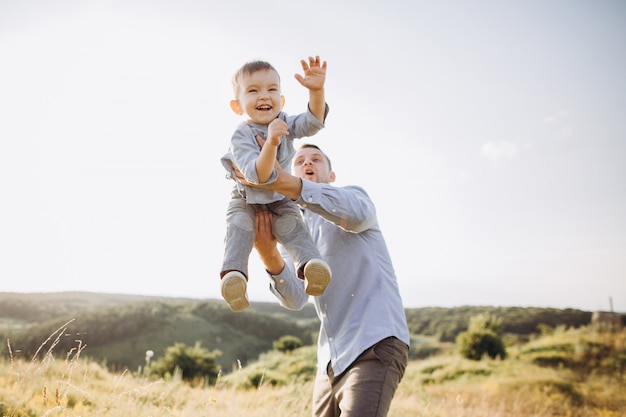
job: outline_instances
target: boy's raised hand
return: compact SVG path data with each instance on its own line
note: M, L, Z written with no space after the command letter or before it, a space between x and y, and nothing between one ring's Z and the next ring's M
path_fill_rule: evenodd
M304 71L304 76L295 73L295 77L301 85L312 91L322 90L324 87L327 65L326 61L321 62L319 55L314 58L310 56L308 64L305 60L301 60L302 67Z

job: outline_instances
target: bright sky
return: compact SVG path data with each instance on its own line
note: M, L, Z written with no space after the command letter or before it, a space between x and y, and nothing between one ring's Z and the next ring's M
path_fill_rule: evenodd
M299 60L316 54L328 62L326 97L331 109L324 131L304 141L318 144L331 156L339 185L364 185L377 205L379 220L388 243L406 307L480 305L600 309L626 310L626 4L622 0L426 1L252 1L220 2L198 0L0 1L0 292L88 291L220 299L218 272L223 252L224 218L231 186L219 161L240 118L229 109L231 74L246 61L259 58L270 61L281 73L288 114L304 111L308 94L292 76L301 71ZM256 254L251 254L250 300L274 301Z

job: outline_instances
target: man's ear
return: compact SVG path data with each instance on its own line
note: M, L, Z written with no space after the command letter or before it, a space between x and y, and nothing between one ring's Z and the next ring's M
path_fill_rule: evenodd
M243 110L242 110L238 100L231 100L230 102L230 106L234 113L235 113L238 115L243 115Z
M331 183L335 181L335 174L332 170L329 174L329 183Z

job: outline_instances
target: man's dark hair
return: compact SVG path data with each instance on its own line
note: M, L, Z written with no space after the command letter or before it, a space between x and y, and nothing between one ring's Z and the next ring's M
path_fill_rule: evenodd
M329 171L332 171L332 166L331 162L329 158L317 145L311 144L304 144L300 146L300 149L311 148L317 149L324 157L328 163L329 167Z

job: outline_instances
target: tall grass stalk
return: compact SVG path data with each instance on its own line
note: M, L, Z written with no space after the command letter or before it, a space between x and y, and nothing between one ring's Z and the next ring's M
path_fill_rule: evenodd
M16 358L11 345L7 342L8 354L0 359L0 416L15 417L50 416L76 417L95 416L99 417L220 416L288 417L301 416L306 417L311 415L310 401L313 385L311 378L285 379L285 384L275 384L263 376L256 387L245 389L225 380L245 373L246 367L219 378L215 385L209 386L199 381L193 384L184 382L180 373L168 379L153 380L143 372L111 372L103 365L85 357L86 347L79 341L61 360L51 354L57 339L65 331L62 326L47 339L31 360ZM574 370L557 367L539 367L523 356L523 347L505 360L467 361L451 353L410 362L391 408L389 417L543 417L554 416L585 417L616 417L626 415L625 380L623 372L610 373L592 372L582 375ZM552 338L549 342L533 341L525 351L545 351L550 345L559 346L573 337L569 332L567 338ZM626 333L610 335L601 334L592 343L608 343L623 349ZM574 340L580 345L586 343L579 334ZM285 363L294 357L284 357ZM577 347L572 355L579 355Z

